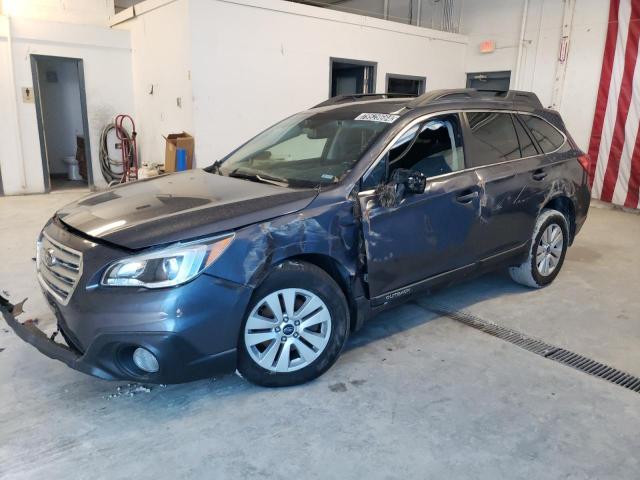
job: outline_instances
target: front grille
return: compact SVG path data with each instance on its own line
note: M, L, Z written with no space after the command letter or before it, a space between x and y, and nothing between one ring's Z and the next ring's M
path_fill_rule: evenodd
M44 232L38 243L37 248L36 264L37 266L38 278L42 286L63 305L67 304L77 284L82 273L82 253L63 245L52 239Z

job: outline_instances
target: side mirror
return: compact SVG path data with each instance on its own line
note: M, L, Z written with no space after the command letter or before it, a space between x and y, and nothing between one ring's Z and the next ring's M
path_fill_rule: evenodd
M391 181L399 186L402 185L405 193L418 194L424 193L426 186L426 176L420 172L406 169L398 169L393 172Z
M388 183L379 185L376 189L380 203L383 207L394 208L398 206L403 198L408 194L418 194L423 193L426 187L426 176L420 172L403 169L396 169L393 173Z

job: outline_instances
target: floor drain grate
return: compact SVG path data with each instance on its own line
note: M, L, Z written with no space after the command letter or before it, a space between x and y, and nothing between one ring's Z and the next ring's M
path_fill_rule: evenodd
M533 353L566 365L633 391L640 393L640 377L635 376L560 347L554 346L538 339L530 337L514 330L494 324L469 313L455 310L439 305L425 305L425 308L440 315L446 316L481 331L516 345Z

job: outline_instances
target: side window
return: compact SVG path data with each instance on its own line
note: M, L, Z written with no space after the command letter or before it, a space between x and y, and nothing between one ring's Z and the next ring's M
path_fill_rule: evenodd
M510 113L484 112L467 112L467 117L471 133L475 140L474 155L472 159L474 166L481 166L488 165L514 159L521 158L520 148L513 121Z
M564 137L557 129L544 120L538 117L530 115L519 115L519 117L529 129L545 154L557 150L564 142Z
M518 119L514 119L514 123L516 130L517 136L520 146L522 157L526 157L538 155L538 151L533 141L522 125Z
M465 168L464 155L460 125L457 114L450 114L431 118L423 123L416 126L401 138L388 153L389 173L399 168L417 171L422 173L427 177L432 177L457 171Z
M383 160L379 161L375 166L362 181L361 190L364 191L374 189L385 181L386 169L386 163L383 158Z

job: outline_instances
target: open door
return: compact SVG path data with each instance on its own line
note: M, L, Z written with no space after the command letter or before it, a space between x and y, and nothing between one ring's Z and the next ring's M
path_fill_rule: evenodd
M342 95L360 94L375 93L375 79L376 63L354 60L333 59L332 57L330 67L330 97Z
M43 169L45 192L77 188L88 189L93 185L93 173L91 167L91 160L82 59L37 55L31 55L31 63Z
M510 86L511 72L509 71L496 71L492 72L481 72L467 73L467 80L466 87L481 90L508 91Z

